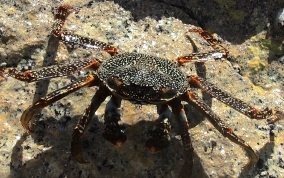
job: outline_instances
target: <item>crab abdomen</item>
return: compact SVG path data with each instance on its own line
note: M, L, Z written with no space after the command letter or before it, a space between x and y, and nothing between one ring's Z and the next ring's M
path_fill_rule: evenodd
M113 57L102 63L98 70L98 76L105 84L109 88L111 92L125 99L147 102L148 103L159 103L164 101L168 101L181 94L184 93L187 88L186 78L183 73L179 70L175 64L165 59L144 54L136 53L123 53Z

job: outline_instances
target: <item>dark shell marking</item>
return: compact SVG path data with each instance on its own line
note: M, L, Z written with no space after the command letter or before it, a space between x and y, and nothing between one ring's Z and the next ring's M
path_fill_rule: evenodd
M168 101L179 95L184 93L186 91L188 84L186 78L182 72L177 68L175 64L165 59L149 55L136 53L123 53L112 57L106 61L102 63L97 72L100 79L105 82L107 86L113 93L118 95L124 98L132 100L148 102L153 103Z

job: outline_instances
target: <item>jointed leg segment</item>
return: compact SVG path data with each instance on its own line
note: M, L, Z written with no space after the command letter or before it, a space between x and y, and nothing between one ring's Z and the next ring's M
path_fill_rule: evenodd
M193 53L189 55L185 56L181 56L176 59L179 65L183 65L184 63L191 62L201 62L214 61L219 60L223 58L227 58L229 53L227 49L222 46L218 40L213 37L210 33L202 29L196 28L192 28L194 29L189 29L188 32L190 32L199 33L210 45L214 50L214 51L206 53Z
M200 88L205 91L213 97L233 108L252 119L265 119L273 115L277 118L273 122L284 118L284 114L280 111L276 111L267 108L263 110L259 110L238 99L233 97L228 93L218 88L214 85L200 77L194 75L190 76L188 81L191 87L195 87ZM191 104L207 116L208 119L221 134L242 147L246 152L250 160L245 166L245 167L254 165L257 161L258 157L252 148L243 140L234 133L232 129L226 126L218 116L214 114L209 106L204 103L202 99L198 97L199 96L192 92L188 92L188 93L184 95L183 100Z
M184 150L184 163L181 169L179 176L179 178L183 178L187 177L192 174L193 162L193 149L190 136L189 133L189 127L187 118L182 104L181 105L181 101L178 99L174 99L168 104L171 106L173 114L177 120L177 122L179 125L180 134L182 139Z
M78 60L71 64L67 65L55 65L41 68L41 69L22 72L19 70L15 68L7 68L0 70L0 74L4 76L7 75L12 77L18 80L28 82L28 83L44 79L54 78L63 76L67 76L84 69L90 67L96 70L99 66L99 62L95 59L86 59L84 60Z
M191 92L187 92L189 93L185 94L183 100L193 105L194 106L201 112L207 116L207 118L221 134L229 139L233 142L239 145L245 150L248 157L249 157L249 161L244 167L252 166L253 165L258 161L258 157L252 148L242 139L235 134L231 128L226 126L218 116L214 114L210 107L199 97L195 93Z
M85 77L71 84L53 92L49 94L45 97L40 99L28 108L26 109L22 115L20 120L23 126L27 131L31 131L31 129L29 125L29 122L33 117L37 110L45 107L61 99L67 95L74 92L79 89L85 86L92 85L94 84L96 79L95 78L95 77L91 75L86 77Z
M73 132L71 144L71 153L73 157L77 162L82 163L87 163L87 161L83 159L82 154L83 147L81 141L81 137L83 136L84 132L88 125L90 121L101 104L106 98L109 94L108 89L107 91L105 87L101 87L95 94L91 101L91 102L85 110L84 114L83 115L78 122Z
M200 77L193 75L189 77L189 83L191 87L196 87L200 88L205 91L213 97L233 108L252 119L265 119L271 116L275 116L276 117L274 121L272 122L275 122L281 119L284 119L284 115L283 113L279 111L266 108L263 110L259 110L251 106L239 99L233 97L228 93L218 88L214 85Z
M70 32L63 30L63 26L68 16L74 9L74 7L67 5L61 5L57 10L55 16L55 23L53 24L53 28L51 33L61 41L67 46L72 49L74 48L81 47L85 49L96 50L100 50L105 51L112 55L119 53L118 49L103 42L93 39L74 34Z

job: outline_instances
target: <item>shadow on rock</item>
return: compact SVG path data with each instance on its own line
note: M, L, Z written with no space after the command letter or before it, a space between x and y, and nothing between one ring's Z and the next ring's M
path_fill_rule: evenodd
M119 149L114 147L102 137L104 127L97 117L94 117L84 135L82 139L84 149L83 157L91 163L85 164L80 164L72 160L70 150L71 136L76 123L80 117L76 116L71 119L64 116L58 121L52 117L42 121L36 120L33 127L34 131L30 136L23 134L14 147L12 153L10 168L11 172L10 177L34 177L44 175L48 177L123 177L127 174L130 177L175 177L178 175L183 163L183 148L180 140L172 138L169 147L154 155L150 154L144 146L147 139L147 133L154 123L147 121L141 121L132 126L126 125L126 134L128 138L127 142ZM204 171L198 156L194 153L194 158L193 177L197 176L202 177L208 177ZM30 154L33 158L27 161L23 161L28 158ZM29 146L33 141L37 146Z
M268 166L267 162L269 158L274 153L274 149L275 145L274 142L269 142L264 145L263 148L260 149L258 153L259 159L256 165L252 168L243 169L239 176L239 178L248 177L256 177L260 175L261 173L266 171L267 169L268 171Z

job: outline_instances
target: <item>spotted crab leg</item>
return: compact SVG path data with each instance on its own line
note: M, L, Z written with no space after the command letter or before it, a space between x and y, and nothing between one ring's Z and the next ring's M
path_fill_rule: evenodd
M32 131L30 127L29 121L33 118L34 114L40 109L45 107L61 99L69 94L74 92L79 89L85 86L90 86L97 85L98 80L96 77L96 76L89 75L89 76L83 78L75 82L71 83L71 84L53 92L49 94L45 97L41 98L36 102L24 111L20 119L21 123L25 129L29 132L31 132Z
M86 59L84 60L78 60L71 64L67 65L56 65L40 68L42 69L35 70L31 70L23 72L15 68L8 68L0 69L0 75L6 77L6 76L10 76L18 80L28 82L28 83L44 79L54 78L63 76L67 76L77 72L86 68L93 68L95 71L99 66L99 62L95 59Z
M225 137L226 137L233 142L239 145L244 149L246 153L249 158L249 162L243 167L248 167L252 166L258 161L258 157L257 155L251 147L242 139L233 132L232 128L229 127L225 125L219 117L215 114L213 112L209 106L196 94L193 92L186 92L188 93L184 94L183 100L194 106L195 106L196 109L200 110L201 113L203 113L216 129Z
M214 51L206 53L193 53L189 55L185 56L181 56L176 59L179 65L183 65L184 63L191 62L203 62L221 60L219 59L225 58L225 60L228 56L229 51L221 45L221 42L214 38L209 32L204 30L200 28L193 28L188 30L188 32L190 32L199 33L210 45L214 50Z
M195 75L191 75L189 81L190 86L192 87L196 87L200 88L205 91L213 97L233 108L252 119L265 119L271 116L273 116L276 118L270 123L273 123L279 120L284 119L284 113L283 113L279 111L267 108L266 108L262 110L257 109L251 106L239 99L233 97L228 93L216 87L216 86L200 77L199 77Z
M108 90L103 86L101 86L97 92L96 92L91 101L91 102L85 110L84 114L83 115L78 122L73 132L71 144L71 152L72 156L77 162L82 163L88 163L82 156L82 152L83 148L81 140L82 135L83 137L84 132L90 121L101 104L106 98L109 94Z
M155 124L154 129L149 131L148 136L149 134L149 138L147 141L145 145L149 152L153 154L154 154L160 151L168 146L170 141L170 136L169 134L171 130L171 126L169 120L171 117L171 113L168 107L169 106L165 104L163 105L158 105L157 107L157 111L159 115L158 119L155 122Z
M182 104L181 105L181 101L178 99L174 99L168 104L171 106L173 114L177 120L181 137L183 143L184 151L184 163L181 169L179 176L179 178L185 178L190 177L191 173L192 175L193 159L193 149L190 136L189 133L189 127L187 118Z
M72 49L74 48L81 47L85 49L98 50L106 51L107 52L112 55L116 54L120 51L118 49L103 42L90 38L74 34L71 32L63 30L63 26L69 14L73 11L74 11L74 7L72 6L67 5L63 5L58 7L54 16L55 20L55 22L53 25L51 33L61 41L67 46Z

